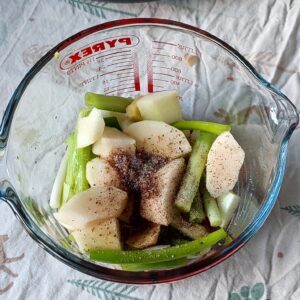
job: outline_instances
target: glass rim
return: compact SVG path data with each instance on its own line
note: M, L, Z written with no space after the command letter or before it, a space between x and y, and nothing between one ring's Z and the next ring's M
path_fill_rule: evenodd
M259 230L272 210L278 195L282 183L286 158L288 142L293 131L297 126L299 122L299 118L295 106L284 94L263 78L247 60L237 51L225 42L211 34L196 27L176 21L152 18L134 18L113 21L93 26L77 33L66 39L54 47L49 51L30 69L16 89L8 104L1 122L0 131L0 150L5 151L11 124L15 110L23 93L32 79L53 57L55 53L60 51L77 41L96 32L116 29L119 27L142 26L162 26L185 30L207 39L221 47L238 60L258 82L270 91L289 103L294 110L295 114L295 120L290 126L281 144L276 172L267 197L255 218L239 236L228 245L219 249L212 254L188 265L177 268L166 270L132 272L107 268L82 259L73 254L66 249L57 244L45 234L41 230L31 218L22 205L20 200L2 196L1 199L7 202L28 233L42 248L62 262L86 274L102 279L117 282L136 284L141 284L164 283L179 280L205 271L218 264L232 255L245 245L248 240Z

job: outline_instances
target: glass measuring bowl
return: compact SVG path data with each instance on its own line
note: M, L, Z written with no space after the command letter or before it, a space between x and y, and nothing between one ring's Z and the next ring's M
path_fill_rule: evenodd
M156 19L128 19L98 25L78 33L59 44L47 53L26 75L11 98L2 121L0 135L1 161L1 200L7 202L30 235L47 251L66 264L86 273L102 279L130 283L143 283L166 282L183 278L206 270L227 258L244 245L260 228L269 214L278 195L284 172L288 141L299 120L295 107L284 95L263 79L241 55L224 42L206 32L194 27L173 21ZM231 124L233 134L246 152L246 158L235 190L241 197L241 203L227 230L234 239L228 246L219 246L202 258L191 258L187 265L171 269L140 272L130 272L119 270L114 266L90 261L68 237L67 231L55 221L49 206L49 196L58 167L66 147L64 141L74 128L79 109L83 106L84 93L88 91L128 97L146 93L178 89L185 118L212 121ZM195 63L189 64L189 58Z

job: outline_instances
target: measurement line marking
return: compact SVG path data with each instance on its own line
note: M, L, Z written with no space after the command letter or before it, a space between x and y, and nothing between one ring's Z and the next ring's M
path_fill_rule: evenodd
M152 49L159 50L167 50L163 48L160 48L156 47L158 48L152 47Z
M157 73L159 72L155 73L153 71L153 76L154 74L157 75L155 74L159 75L163 75L171 77L176 77L173 75L162 73Z
M133 64L134 72L134 79L135 91L140 91L141 89L140 85L140 81L139 68L138 57L135 51L134 56L134 66Z
M165 44L173 46L177 46L177 45L172 43L161 41L152 41L152 42L160 44Z
M171 68L162 66L158 66L154 65L151 67L157 67L165 69L167 69L171 70Z
M165 61L161 60L152 60L152 62L160 62L165 63Z
M111 62L116 62L123 61L125 59L129 59L129 57L123 57L120 59L115 59ZM131 60L128 60L132 62L132 58Z
M167 91L171 91L169 89L157 90L155 88L155 92L160 92Z
M157 53L153 53L153 55L157 55L161 56L170 57L170 55Z
M163 88L165 87L161 86L154 85L155 89L158 88Z
M109 88L112 89L113 89L121 87L126 87L127 89L128 87L128 84L131 84L129 83L127 83L127 87L126 86L126 84L120 84ZM130 86L129 87L130 87L134 86L132 85Z
M123 51L120 51L108 54L96 57L96 59L103 58L103 57L112 56L116 54L122 53L131 52L131 50L127 50Z
M124 77L119 77L111 79L109 80L111 81L125 78L129 78L132 79L132 77L130 76L122 76Z
M120 83L123 82L127 82L133 80L132 78L128 79L127 79L119 81Z
M118 63L107 65L104 67L108 67L116 65L120 65L122 63L120 62ZM134 64L129 64L131 65L122 65L119 67L131 67L132 69L133 65Z
M126 71L131 70L132 72L132 68L125 68L127 69L116 70L102 74L101 73L100 77L110 74L117 72ZM123 75L125 74L121 73L119 73Z
M132 58L132 54L130 53L126 54L121 54L109 57L107 57L106 56L105 61L113 59L113 58L122 57L122 59L127 59Z
M162 79L158 78L154 78L155 82L156 81L168 82L169 84L169 81L167 80Z
M105 94L109 94L113 93L127 89L132 88L132 89L126 92L131 92L135 91L134 87L130 86L125 88L114 90L115 91L110 91Z

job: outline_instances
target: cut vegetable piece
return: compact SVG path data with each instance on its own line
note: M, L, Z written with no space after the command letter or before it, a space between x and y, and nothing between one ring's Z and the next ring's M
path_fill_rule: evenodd
M183 212L189 212L191 208L192 203L195 197L199 187L200 179L206 163L208 153L211 146L215 138L212 134L201 132L198 136L189 159L186 171L183 177L180 188L175 201L175 204L178 209Z
M189 221L192 223L201 223L206 217L203 206L202 200L199 193L198 191L193 201L190 212L189 213Z
M72 234L79 247L81 251L97 250L102 249L121 250L121 239L119 225L117 218L111 218L100 223L96 225L91 226L81 229L73 231Z
M169 225L173 218L174 210L174 198L176 194L185 166L185 162L183 158L179 158L174 160L170 162L158 171L153 175L153 183L152 192L146 191L146 193L142 193L142 197L140 205L140 213L142 217L154 223L165 225Z
M136 147L136 143L134 139L120 131L114 128L106 127L102 135L101 139L96 142L93 146L92 150L94 154L99 155L104 158L108 158L115 153L127 153L131 155L135 154Z
M133 122L128 119L129 118L126 118L119 120L120 127L121 127L124 132L125 132L125 131Z
M126 111L126 107L133 101L132 99L115 96L111 96L89 92L88 91L85 95L85 105L90 106L98 108L98 109L111 111L125 113Z
M211 247L223 239L226 238L227 234L223 229L220 229L211 233L206 236L191 242L181 245L162 249L150 250L134 250L128 251L110 250L106 250L90 251L88 252L91 259L104 262L111 263L121 264L136 263L153 263L165 261L171 261L191 255L196 254L203 250Z
M240 202L240 197L232 192L228 192L228 193L217 198L217 202L221 215L222 223L221 221L220 227L226 227L229 223L233 216Z
M178 214L175 214L171 223L171 226L175 228L183 234L188 237L192 239L197 239L204 236L208 234L208 232L206 228L202 225L194 223L190 223L183 219L183 217Z
M100 186L111 186L119 188L121 187L121 184L118 172L105 160L101 158L97 157L87 163L86 168L86 176L89 183L91 187Z
M67 161L68 163L67 151L66 151L61 161L57 174L55 179L50 197L50 203L49 203L51 208L56 209L60 207L62 203L62 194L64 182L67 170Z
M93 187L72 197L59 211L59 212L54 215L59 222L68 229L72 230L79 229L86 227L88 224L93 222L120 216L126 205L127 199L127 193L114 187Z
M160 231L160 225L158 224L152 223L148 225L146 229L145 229L141 232L135 234L128 239L126 243L131 247L134 248L138 249L142 249L146 248L150 246L156 245Z
M211 133L217 135L227 131L230 131L231 129L230 125L221 124L217 123L201 121L190 121L186 120L188 121L179 121L172 124L172 126L173 126L181 130L199 130Z
M156 263L144 263L138 264L140 263L134 264L122 264L121 266L123 270L130 271L146 271L163 269L165 270L171 268L178 267L187 264L188 260L187 258L182 258L174 260L160 262Z
M126 113L128 117L131 121L141 121L142 119L142 117L140 113L139 109L137 105L137 101L135 99L131 104L127 106L126 111Z
M102 115L101 111L95 108L94 107L87 117L80 117L78 121L77 136L77 147L79 148L83 148L87 146L91 145L98 140L99 140L102 135L105 125Z
M83 191L89 188L88 182L86 178L86 165L88 161L90 161L92 154L91 150L91 146L86 147L82 148L76 148L77 138L77 133L73 133L68 137L67 142L68 147L67 150L67 154L68 158L66 175L65 180L63 187L63 194L62 205L66 202L75 194Z
M125 207L122 213L119 217L119 221L120 220L126 223L130 223L134 210L134 204L135 200L133 196L130 193L128 196L128 199Z
M181 108L178 95L176 91L165 91L153 93L143 96L137 100L136 104L140 112L142 119L147 120L163 121L169 124L181 120L182 118Z
M213 227L217 227L221 225L222 221L220 212L217 204L216 199L213 198L206 189L205 189L203 193L203 200L206 213L207 216L211 226Z
M187 155L191 152L191 147L188 141L183 132L163 122L157 121L141 121L132 124L126 129L124 131L135 139L136 141L137 150L166 157L173 159Z
M242 165L244 161L245 154L243 150L231 134L230 132L224 132L223 134L219 135L213 144L208 154L207 160L206 175L206 185L207 189L211 196L216 198L221 196L225 194L233 189L238 179L239 173Z
M106 117L105 119L104 117L105 126L115 128L119 130L122 130L120 126L117 118L115 117Z

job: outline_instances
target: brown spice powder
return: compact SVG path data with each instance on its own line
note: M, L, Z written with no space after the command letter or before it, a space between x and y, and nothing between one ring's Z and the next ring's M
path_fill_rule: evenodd
M148 154L144 152L139 152L134 155L130 155L126 153L117 153L110 158L109 162L111 165L118 173L121 179L122 186L126 191L146 195L144 196L150 197L158 192L158 185L159 183L155 181L153 175L161 168L167 164L169 160L166 158L161 156Z

